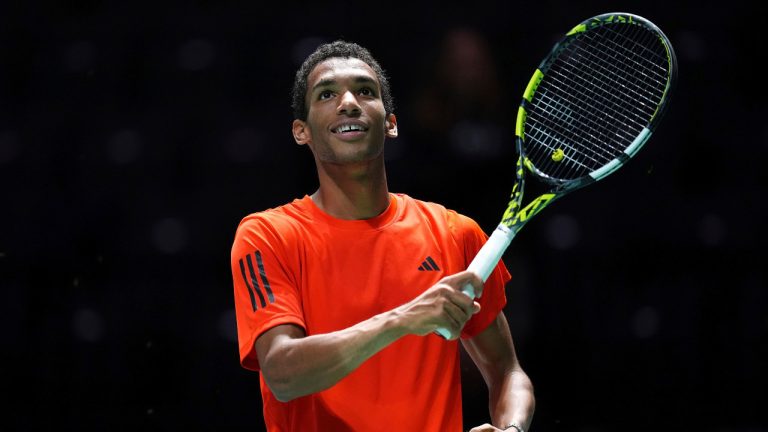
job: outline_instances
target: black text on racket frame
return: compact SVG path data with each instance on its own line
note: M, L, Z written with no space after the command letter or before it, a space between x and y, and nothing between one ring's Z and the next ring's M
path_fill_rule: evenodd
M566 33L539 65L526 87L518 112L515 130L517 151L516 178L508 206L499 224L468 267L486 281L517 233L531 218L560 197L606 177L622 166L640 150L658 125L668 105L677 74L677 62L671 43L657 26L645 18L629 13L606 13L585 20ZM548 191L522 205L526 172L548 186ZM473 288L469 284L461 290L470 297L476 297ZM447 339L451 336L447 329L441 328L436 332Z

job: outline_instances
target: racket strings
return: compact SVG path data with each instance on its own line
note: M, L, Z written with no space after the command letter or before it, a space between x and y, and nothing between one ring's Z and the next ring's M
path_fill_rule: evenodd
M595 34L586 34L585 37L592 39L593 45L575 45L580 52L590 57L587 61L594 65L596 74L601 76L608 82L625 88L627 93L636 97L635 102L647 107L655 108L659 103L666 85L665 76L666 69L660 66L662 62L666 63L666 58L649 50L647 46L654 42L655 35L637 26L628 26L634 34L629 34L625 37L614 29L606 27L605 32L614 34L613 37L598 38ZM625 69L620 73L614 73L605 66L621 66ZM605 54L610 56L610 63L602 62L599 54ZM626 55L628 51L632 56ZM583 49L591 47L595 49Z
M659 102L651 100L647 87L640 87L644 82L639 79L630 77L632 68L625 66L627 69L619 72L606 70L604 65L599 63L600 59L598 54L577 46L575 55L564 62L561 69L552 70L553 78L566 88L572 88L582 97L589 99L594 99L603 105L595 105L595 109L601 109L601 113L621 117L625 122L637 124L640 129L645 125L646 116L636 113L635 117L631 116L633 110L627 108L628 100L625 96L633 96L631 103L638 103L640 108L651 105L656 106ZM583 56L578 63L572 60L576 55ZM610 109L618 105L625 109ZM592 66L592 69L584 69L588 66ZM621 89L620 93L614 90Z
M623 26L628 29L626 37L616 28L607 26L602 29L608 33L612 33L615 37L603 39L606 45L611 44L616 47L611 54L617 55L622 54L622 51L626 50L636 55L630 56L626 56L622 59L633 63L638 72L642 72L645 78L653 80L662 88L666 86L668 67L668 60L666 54L666 50L658 48L664 48L659 44L655 42L658 40L658 35L651 31L639 26ZM657 50L652 50L651 47L657 48Z
M622 114L627 112L627 108L617 111L609 111L601 110L600 115L607 117L612 121L622 123L625 128L634 129L631 134L626 137L630 139L638 134L644 125L625 115L622 118L616 118L615 113ZM587 77L591 81L595 81L597 76L597 82L600 83L600 78L615 86L624 86L630 92L635 89L631 88L631 83L626 83L618 82L617 79L598 69L596 74L592 74ZM612 103L615 104L621 104L624 99L616 99L613 93L605 93L601 94L597 94L597 98L603 98L602 103L607 106ZM583 46L573 46L575 53L571 55L590 57L587 61L582 60L581 64L590 61L594 62L595 54L583 49ZM590 158L592 162L602 165L612 160L617 150L615 146L610 146L613 151L606 158ZM589 125L580 125L586 128L591 135L593 139L598 139L602 138L603 143L610 143L605 136L601 137L598 130L598 136L594 136L596 131ZM577 82L576 84L581 87L580 92L582 97L588 96L581 91L583 89L588 89L592 83ZM571 70L567 72L572 76L585 78L585 76L577 71ZM566 57L568 66L572 66L579 67L580 63L575 63ZM585 153L583 159L590 157L589 153ZM635 97L639 98L643 96L636 92ZM635 123L637 128L634 128L628 123ZM603 66L598 63L598 68ZM605 50L605 45L601 49ZM597 87L598 91L602 87ZM581 167L586 167L582 163ZM564 165L558 165L559 168Z
M531 102L526 120L526 144L529 158L538 170L550 177L568 180L584 176L617 158L634 140L652 118L664 94L668 73L668 61L664 46L655 33L639 25L602 25L581 35L562 51L550 66ZM559 151L563 157L559 160L552 155Z
M592 156L597 152L593 151L591 152L585 152L580 156L582 156L581 160L575 160L575 162L591 162L587 164L583 163L576 163L582 168L586 168L593 163L601 165L613 159L613 154L615 154L615 151L608 155L608 157L601 158ZM597 74L592 74L587 77L590 81L594 81L595 77L604 79L608 79L609 84L612 78L599 70ZM584 51L581 46L574 46L577 55L588 56L594 57L594 54L587 52L578 52L580 49ZM583 125L582 123L581 127L585 127L592 136L592 139L601 138L598 136L594 136L596 131L589 125ZM612 113L601 110L599 115L610 117L614 121L618 121L610 114ZM586 84L582 82L577 84L586 89L592 83L586 83ZM616 103L616 100L603 100L602 103L605 104ZM570 71L571 75L578 77L584 77L583 75L579 75L576 71ZM600 97L605 98L611 99L612 94L607 94L599 95ZM562 167L566 166L563 164L558 164L557 167L560 168L558 171L562 171ZM575 117L568 115L564 117L571 120ZM573 122L568 122L567 126L571 127L573 126ZM610 143L610 141L606 141L605 136L601 141ZM569 61L568 63L573 66L574 61ZM616 150L616 146L611 146L612 150ZM627 126L626 122L627 121L623 122L625 127ZM626 84L620 83L618 85L625 85L626 88ZM582 91L581 97L585 97ZM567 60L570 59L567 57L563 57ZM549 109L552 108L550 103ZM576 67L580 64L576 63ZM623 99L619 99L618 102L619 102ZM634 134L638 131L633 131ZM615 82L612 84L617 85ZM605 49L604 47L600 49ZM613 81L616 81L614 78ZM602 73L602 77L600 76ZM631 86L629 89L631 90ZM557 171L555 174L557 175Z
M586 107L588 116L581 113L574 113L572 109L566 111L562 109L563 94L573 92L566 82L553 76L552 92L541 91L540 105L553 113L558 121L550 125L560 136L567 137L575 127L589 135L586 139L599 140L612 151L607 154L598 152L599 148L595 146L581 147L578 152L567 152L567 154L580 156L584 159L590 159L591 164L582 164L570 157L571 162L577 162L583 169L590 170L603 165L613 159L623 148L616 147L603 128L596 124L595 120L599 117L610 119L610 121L623 124L624 129L617 129L616 133L622 135L624 140L630 140L639 133L644 125L623 114L624 111L607 110L601 109L599 105ZM553 139L543 141L547 150L553 151L557 148L551 147L553 143L572 150L565 140ZM588 97L588 86L576 87L576 94L582 97ZM621 103L621 100L604 100L603 103ZM545 128L536 129L544 135L550 135ZM559 174L560 169L552 174L556 176ZM559 169L564 165L558 165Z
M531 130L527 135L542 145L532 147L529 154L539 159L546 156L542 152L550 154L558 149L565 149L564 154L567 160L585 170L591 170L595 167L601 166L613 159L612 155L621 150L611 145L610 139L601 128L597 127L590 120L572 110L563 108L562 97L553 97L549 94L541 94L540 106L550 110L554 117L554 121L547 127L540 127L535 118L530 120ZM607 154L594 146L578 146L579 140L567 140L574 130L579 130L590 136L582 139L600 140L613 151ZM557 170L550 175L557 176L567 164L559 164ZM600 114L611 118L611 113L607 112L591 113L593 117Z

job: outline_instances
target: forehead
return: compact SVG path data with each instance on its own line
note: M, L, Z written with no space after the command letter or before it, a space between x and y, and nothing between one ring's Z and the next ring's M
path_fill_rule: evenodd
M379 86L379 81L377 75L369 65L361 60L354 58L338 58L334 57L325 60L317 64L308 76L308 88L310 89L321 82L337 82L344 79L357 79L366 78L373 81Z

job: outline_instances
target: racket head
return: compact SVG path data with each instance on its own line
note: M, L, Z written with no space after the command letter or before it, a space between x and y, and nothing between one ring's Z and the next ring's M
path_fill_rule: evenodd
M518 110L516 129L516 145L520 157L517 170L518 182L523 178L523 167L541 180L554 186L553 191L559 194L579 188L605 177L623 165L640 150L657 126L669 104L677 73L677 61L671 42L657 26L645 18L629 13L607 13L584 20L563 36L540 64L529 82Z

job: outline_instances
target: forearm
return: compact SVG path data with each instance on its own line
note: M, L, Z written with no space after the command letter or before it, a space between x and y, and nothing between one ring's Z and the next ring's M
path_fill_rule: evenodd
M459 290L469 282L480 293L482 289L482 281L473 273L465 271L444 278L413 300L394 309L374 316L348 328L330 333L306 336L303 330L295 326L285 325L268 330L257 339L255 348L257 352L262 374L268 386L278 400L285 401L323 390L332 386L378 352L403 336L410 334L423 336L432 333L438 328L447 328L456 336L471 315L479 310L479 305Z
M465 348L478 367L488 387L489 393L489 409L493 425L497 428L502 428L513 422L527 431L531 423L535 408L535 400L531 381L518 362L511 334L504 313L499 313L496 320L492 323L482 332L471 339L464 341Z
M489 407L493 424L500 428L513 422L528 431L535 409L535 400L532 383L527 375L522 370L515 370L506 374L500 380L489 387Z
M282 402L326 389L332 386L382 349L407 333L397 310L383 313L345 329L330 333L301 337L277 336L283 338L261 361L261 367L266 381L274 395Z

